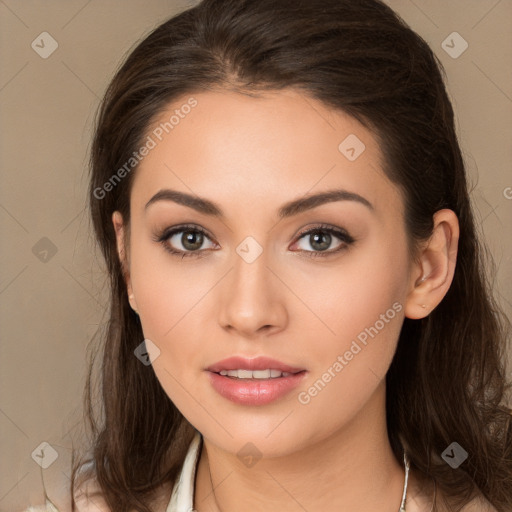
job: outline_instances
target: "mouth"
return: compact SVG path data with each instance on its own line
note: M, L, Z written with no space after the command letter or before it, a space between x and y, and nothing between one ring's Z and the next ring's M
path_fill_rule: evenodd
M277 366L283 366L287 369L271 367L257 369L237 368L211 368L207 370L210 384L219 395L237 405L252 406L263 406L284 398L288 395L303 382L308 371L304 369L299 369L280 364ZM263 364L260 359L258 364Z
M255 358L249 358L241 356L233 356L215 363L206 369L211 386L219 395L228 400L239 405L252 406L262 406L278 400L285 397L303 381L308 371L303 368L292 366L276 359L264 356L259 356Z
M255 358L249 358L241 356L233 356L217 362L206 368L210 372L229 377L241 379L270 379L287 377L291 375L306 371L304 368L293 366L272 358L264 356L259 356Z
M235 380L249 381L270 380L289 377L289 376L301 374L307 372L304 370L293 372L287 372L276 369L254 370L236 369L238 370L223 370L216 372L211 372Z

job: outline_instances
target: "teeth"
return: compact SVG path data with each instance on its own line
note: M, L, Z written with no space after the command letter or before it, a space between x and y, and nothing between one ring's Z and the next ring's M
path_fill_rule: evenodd
M291 375L291 373L287 372L282 372L278 370L273 369L250 371L252 370L246 370L240 369L238 370L223 370L218 373L223 376L228 376L243 379L264 379L284 377Z

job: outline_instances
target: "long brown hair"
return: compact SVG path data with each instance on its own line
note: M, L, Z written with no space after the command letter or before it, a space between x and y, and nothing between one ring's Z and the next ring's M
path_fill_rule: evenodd
M499 512L512 510L512 422L505 396L511 384L506 381L505 358L510 323L492 296L492 285L485 269L495 269L487 249L479 239L470 202L464 164L455 131L453 110L445 89L443 66L424 40L381 0L205 0L156 27L130 54L109 85L99 111L91 154L89 198L93 228L107 265L111 295L108 324L102 334L100 390L95 396L92 357L85 397L91 436L89 471L77 471L86 458L74 459L72 479L76 489L82 480L94 475L112 512L150 511L151 500L160 486L175 480L195 431L163 391L151 367L142 365L133 352L144 338L139 319L129 305L111 219L112 211L119 210L128 225L130 217L129 197L136 166L108 188L104 186L143 144L152 121L175 99L214 88L256 94L260 91L293 88L357 119L374 134L383 153L385 175L404 192L407 232L412 258L417 256L418 245L432 234L434 212L445 207L454 211L459 219L460 233L457 264L451 287L439 305L421 321L405 318L394 359L387 375L387 421L391 446L399 461L404 447L409 451L412 468L425 477L434 479L445 506L455 511L480 492ZM454 441L467 451L469 457L455 470L440 455ZM93 409L100 405L99 419Z

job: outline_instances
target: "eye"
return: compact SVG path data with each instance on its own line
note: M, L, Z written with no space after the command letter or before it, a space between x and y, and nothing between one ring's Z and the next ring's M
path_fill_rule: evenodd
M300 234L298 240L299 248L304 250L307 254L307 257L325 257L341 251L345 249L355 241L345 230L326 225L321 225L308 230ZM331 245L333 241L333 237L341 241L335 249L327 250ZM314 250L312 251L307 249L308 244ZM300 242L303 238L305 243L300 244Z
M198 226L192 225L183 225L167 229L162 233L155 237L154 241L161 243L168 252L174 255L184 257L194 256L199 258L201 252L205 250L203 246L204 242L211 239L206 231ZM178 245L178 248L173 248Z
M340 252L356 241L345 230L327 225L320 225L303 232L299 236L298 241L294 244L299 244L299 248L310 257L325 257ZM205 251L204 245L205 241L212 240L206 231L200 227L195 225L182 225L166 229L162 232L154 237L154 241L161 243L166 251L175 256L188 257L201 257L201 253ZM341 241L335 249L327 250L333 242L333 238ZM312 247L312 251L307 249L304 245ZM302 244L301 239L304 239L306 243ZM216 245L212 243L211 249Z

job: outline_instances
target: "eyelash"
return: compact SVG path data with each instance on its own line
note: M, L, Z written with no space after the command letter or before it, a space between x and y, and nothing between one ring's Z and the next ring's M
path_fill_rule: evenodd
M320 225L300 233L296 239L296 243L307 235L311 235L318 232L331 234L338 238L343 242L337 249L328 251L301 251L307 253L307 257L326 257L340 252L346 249L357 240L352 237L344 230L324 224ZM168 241L175 233L190 232L200 233L211 240L211 238L204 229L196 225L183 225L164 230L153 238L154 241L162 244L165 250L174 256L181 256L182 259L186 257L203 257L198 255L205 250L187 251L176 250L169 246Z

